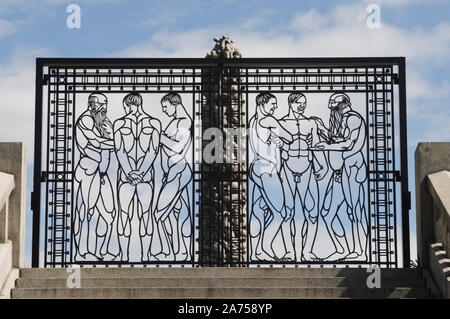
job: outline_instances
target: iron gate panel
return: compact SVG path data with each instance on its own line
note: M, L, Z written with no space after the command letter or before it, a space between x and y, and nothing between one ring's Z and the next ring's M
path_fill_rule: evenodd
M278 105L283 97L283 106L300 101L302 110L297 112L290 106L279 116L273 115L277 120L281 130L285 129L293 135L298 132L299 137L284 151L287 157L278 161L284 162L277 169L278 159L259 154L261 150L248 150L254 153L253 167L264 164L260 172L250 169L250 192L259 192L258 200L253 199L253 212L262 210L259 221L257 213L248 215L257 219L255 237L250 263L296 263L318 264L335 263L357 264L366 263L393 266L397 265L396 197L393 119L393 89L395 76L391 65L378 67L352 68L341 67L323 68L319 67L251 69L245 69L247 81L246 94L253 94L256 98L248 98L250 107L258 108L258 98L273 99ZM307 100L325 94L328 99L340 99L345 113L331 109L330 126L334 125L334 130L325 127L323 118L317 117L318 110L312 112L311 117L304 116ZM286 229L283 242L276 245L279 249L278 253L273 249L276 233L284 228L277 226L271 231L266 219L276 219L273 213L278 204L279 214L293 215L292 222ZM305 151L308 138L314 138L314 133L305 133L305 129L317 130L316 138L327 141L329 152L315 151L311 152ZM356 145L343 147L333 152L333 145L346 143L351 136L346 136L340 129L353 131L347 133L362 135L350 141ZM268 171L280 171L268 179L268 190L259 175ZM262 122L264 117L272 117L262 109L253 115L254 122ZM329 237L327 241L330 249L327 255L324 240L318 241L318 235ZM328 168L324 176L312 177L319 171L318 166ZM265 231L274 233L265 238L270 241L264 249L264 235ZM307 207L308 194L316 202ZM338 212L343 204L348 210L339 216ZM351 190L345 190L344 179L346 178ZM318 231L322 219L326 230ZM325 99L321 105L332 107ZM249 128L251 136L252 122L250 118ZM351 103L359 97L362 102ZM347 225L342 224L348 214ZM276 198L269 204L271 195ZM293 236L292 245L287 241ZM254 140L261 139L258 133ZM263 127L255 124L257 130ZM278 188L269 183L279 184ZM351 191L355 184L358 189ZM312 236L308 238L312 228ZM337 191L343 192L336 196Z
M192 216L195 197L192 180L195 176L193 136L193 118L195 114L197 89L200 73L197 69L162 69L142 68L124 69L68 68L58 67L48 67L47 85L48 89L47 164L44 173L46 191L45 204L45 255L44 266L74 264L123 264L170 263L193 264L195 255L193 242L195 223ZM149 91L157 97L181 98L179 111L185 112L176 118L171 114L165 126L174 123L176 130L186 129L187 133L181 160L166 165L165 170L152 168L156 161L161 160L161 167L174 159L161 141L161 150L151 143L154 132L161 135L160 139L172 137L173 133L162 129L160 119L164 112L153 107L149 110L153 116L146 113ZM147 255L143 252L149 249L151 232L163 228L149 212L157 210L162 215L166 215L168 209L177 211L177 225L186 229L182 238L172 238L171 246L178 246L176 251L163 247L162 251L166 256ZM133 103L138 104L135 118L116 112L109 106L119 93L125 108ZM185 180L174 185L168 169L173 164ZM141 256L129 249L141 241ZM114 124L107 117L110 112L117 114ZM149 164L147 171L138 172L140 167L145 166L147 160ZM164 198L169 189L176 193L170 198ZM116 151L116 164L111 156L114 146ZM158 186L160 193L157 197L151 195ZM160 186L156 180L158 173L165 175L159 177ZM181 92L177 95L167 95L175 91ZM174 229L161 231L165 235ZM120 161L119 152L126 156ZM145 143L156 150L143 147ZM156 155L162 158L149 159ZM189 105L189 110L183 105Z
M41 218L40 211L45 212L43 234L44 266L91 265L152 265L229 266L323 264L375 264L387 267L398 267L400 248L404 267L409 267L409 245L400 245L398 231L402 233L402 242L409 243L409 199L406 154L406 114L403 58L311 58L303 59L37 59L35 167L33 202L33 266L38 267ZM207 129L216 128L225 135L218 142L223 161L205 161L205 152L213 140ZM175 151L170 147L176 144L181 150Z

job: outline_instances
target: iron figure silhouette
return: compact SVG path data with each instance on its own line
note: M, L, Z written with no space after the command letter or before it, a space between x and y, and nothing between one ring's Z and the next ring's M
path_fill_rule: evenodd
M361 257L367 261L368 219L366 209L365 183L367 179L366 172L366 162L362 152L366 139L366 126L363 117L357 112L352 109L349 96L343 92L334 94L330 97L328 106L330 110L330 124L328 129L320 122L319 129L325 141L316 144L310 149L328 151L329 161L333 174L327 187L325 203L322 213L336 250L325 260L355 259ZM347 218L351 227L350 242L345 228L342 221Z
M319 191L317 180L321 180L326 174L328 170L328 166L327 161L322 151L312 151L308 148L320 141L317 130L317 125L314 119L308 118L304 114L307 105L307 101L305 95L299 92L295 92L289 95L288 100L289 111L287 115L282 118L280 122L293 137L292 143L283 145L283 168L282 170L284 193L286 197L286 204L287 208L291 212L292 219L285 221L291 224L291 233L295 251L296 261L300 261L317 260L319 258L313 253L313 248L317 232L319 210L323 199ZM297 198L300 200L300 207L296 206ZM297 229L300 225L301 229Z
M150 261L150 248L154 227L151 212L154 190L154 169L153 165L160 148L161 124L159 120L148 115L143 109L143 97L138 93L129 93L123 100L125 115L114 122L114 145L119 164L118 181L118 206L119 210L118 223L118 233L121 261L129 261L129 254L130 238L132 231L131 221L136 213L139 221L139 233L141 248L141 261Z
M249 168L249 176L253 183L251 191L252 195L250 218L250 231L251 259L266 261L275 260L284 260L289 261L295 259L295 255L290 226L286 221L291 219L293 212L287 210L281 176L281 148L284 142L292 143L292 135L281 126L279 122L273 115L278 106L276 97L270 93L260 93L256 98L256 111L249 123L249 133L250 145L254 154L254 158ZM277 256L272 246L273 242L280 230L285 250L283 256ZM274 231L267 231L271 224Z
M116 212L114 203L113 188L107 172L110 162L110 154L114 147L112 136L112 125L107 116L108 101L105 95L100 93L93 93L88 98L88 109L81 114L76 122L76 144L80 157L75 169L75 179L78 183L76 194L76 203L73 224L74 229L73 233L75 246L75 260L82 261L90 256L102 260L109 255L108 248L113 228L113 224ZM92 232L95 236L95 248L90 243Z
M192 220L190 204L191 200L190 190L188 185L192 179L192 169L190 164L186 157L192 141L192 120L182 103L180 95L176 93L168 93L161 100L161 106L163 111L171 120L162 133L160 139L163 177L161 190L158 197L155 214L155 221L157 226L159 238L162 244L162 252L165 258L171 260L188 260L191 258L192 240Z

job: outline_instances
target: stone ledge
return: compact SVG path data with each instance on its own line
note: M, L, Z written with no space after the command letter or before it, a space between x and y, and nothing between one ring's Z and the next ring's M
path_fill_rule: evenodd
M2 291L2 288L7 280L11 271L12 267L12 242L10 241L5 242L7 243L0 244L0 291Z
M446 171L442 171L428 175L428 188L432 196L435 203L441 211L446 213L447 221L450 222L450 198L449 194L450 188L450 172Z
M11 293L15 286L16 281L19 277L20 271L16 268L12 268L10 272L1 291L0 292L0 299L10 299L11 297Z
M434 231L434 216L432 213L436 205L429 189L430 185L428 175L443 171L450 171L450 142L419 142L415 152L415 159L414 163L415 167L416 202L417 250L419 265L424 268L430 268L430 262L429 260L430 254L429 248L431 243L438 242L444 242L440 239L436 239Z
M9 238L9 210L10 210L9 206L9 202L10 196L14 189L15 185L14 180L14 176L6 173L0 172L0 243L5 243Z
M0 210L2 209L8 200L9 197L15 186L14 180L14 176L13 175L0 172Z
M433 276L435 282L443 298L450 299L450 260L443 249L443 243L435 243L430 245L430 269Z
M25 244L25 220L26 198L26 154L23 143L19 142L0 142L0 171L14 176L14 182L15 186L14 191L10 194L8 204L9 213L8 222L8 239L13 242L13 267L20 268L24 266Z

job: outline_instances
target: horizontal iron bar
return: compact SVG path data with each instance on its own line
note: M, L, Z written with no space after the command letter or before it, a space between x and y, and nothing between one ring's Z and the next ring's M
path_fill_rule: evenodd
M216 78L212 77L205 80L205 70L198 70L198 72L179 72L173 73L157 70L161 72L126 72L122 73L117 71L109 73L104 72L100 73L88 72L84 73L74 72L68 72L63 75L49 75L49 84L63 86L75 83L81 83L73 80L80 79L86 79L93 78L98 79L102 78L110 80L106 83L117 84L110 79L112 78L145 79L157 79L161 78L170 80L179 79L183 80L197 78L196 84L199 85L203 77L203 85L208 84L217 84L217 81L207 81ZM224 75L222 76L231 78L242 77L242 79L239 83L242 85L255 82L248 82L249 78L259 80L264 77L272 78L276 77L287 78L291 80L298 77L303 78L314 78L363 77L375 77L368 83L380 85L380 84L393 85L388 78L392 76L389 74L383 76L379 75L375 72L356 71L340 72L324 72L319 68L313 68L313 70L318 70L318 72L310 72L308 68L301 68L306 72L297 72L295 68L288 68L292 72L284 72L281 67L279 72L243 72L244 69L239 68L235 70L241 70L240 74L234 74ZM235 82L225 82L223 85L229 84L238 85L237 81ZM366 83L366 81L357 81L361 83ZM142 67L136 70L144 70ZM381 97L376 100L383 100ZM215 71L215 66L211 68ZM382 80L379 79L381 76Z
M178 66L184 67L188 66L192 67L199 66L216 66L222 63L224 67L237 65L241 67L258 65L259 68L264 65L268 67L275 67L280 64L286 66L290 65L307 66L331 66L335 67L341 65L348 67L357 67L380 66L387 67L401 64L406 59L403 57L325 57L323 58L251 58L229 59L221 58L217 59L199 58L36 58L37 65L53 67L84 67L93 66L97 68L104 67L123 67L123 68L140 66L147 67L151 66L168 65L174 69Z

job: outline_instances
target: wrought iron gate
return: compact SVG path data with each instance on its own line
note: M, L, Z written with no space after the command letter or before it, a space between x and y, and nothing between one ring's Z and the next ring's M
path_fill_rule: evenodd
M403 58L302 58L296 59L38 59L36 71L36 108L34 190L32 196L33 222L33 267L39 266L39 249L44 251L43 263L45 267L79 265L151 265L230 266L319 264L375 264L387 267L399 267L401 253L404 268L409 266L409 220L410 198L407 179L405 69Z

